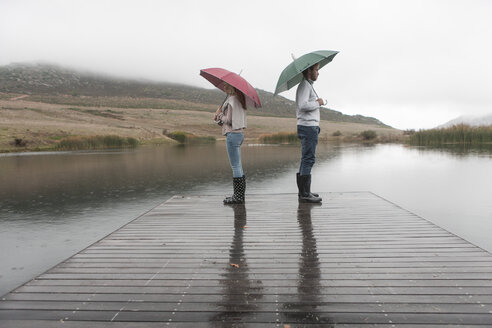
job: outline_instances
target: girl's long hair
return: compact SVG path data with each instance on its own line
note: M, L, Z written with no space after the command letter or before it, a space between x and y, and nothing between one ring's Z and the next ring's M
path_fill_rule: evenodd
M247 109L245 97L244 93L239 90L235 88L234 89L235 93L244 110L246 110Z

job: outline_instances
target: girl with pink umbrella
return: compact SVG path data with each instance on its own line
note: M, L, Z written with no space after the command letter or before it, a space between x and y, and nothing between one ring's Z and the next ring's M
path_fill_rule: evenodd
M226 136L226 145L229 159L233 175L233 195L224 199L224 204L243 204L245 201L246 179L242 168L241 155L241 146L244 140L244 130L247 126L246 121L246 112L248 104L257 107L262 107L256 91L246 80L239 75L220 68L201 69L200 74L220 89L226 92L229 96L214 114L214 120L221 123L222 127L222 134Z

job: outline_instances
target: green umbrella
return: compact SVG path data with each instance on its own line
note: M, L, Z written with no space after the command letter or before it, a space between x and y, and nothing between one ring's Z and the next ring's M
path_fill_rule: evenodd
M285 68L280 75L277 84L274 95L276 95L291 88L301 82L303 78L302 72L306 69L318 63L320 64L320 68L331 62L338 52L339 51L323 50L315 51L304 55L296 59Z

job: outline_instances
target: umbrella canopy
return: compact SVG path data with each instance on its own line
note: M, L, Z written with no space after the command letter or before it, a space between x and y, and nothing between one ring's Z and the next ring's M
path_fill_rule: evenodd
M304 55L296 59L285 68L280 75L277 84L274 94L276 95L284 91L288 90L302 81L303 77L302 72L306 69L318 63L320 64L320 68L331 62L338 52L339 51L323 50L315 51Z
M247 104L257 108L261 107L261 103L258 95L255 89L243 78L237 74L221 68L209 68L200 70L200 75L202 76L218 88L223 91L224 91L225 82L226 83L241 91L245 96Z

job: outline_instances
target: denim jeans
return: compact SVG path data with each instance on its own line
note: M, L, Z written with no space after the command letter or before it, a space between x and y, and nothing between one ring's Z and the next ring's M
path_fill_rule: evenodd
M226 134L226 144L228 155L234 178L241 177L244 175L243 172L241 160L241 146L243 142L244 138L243 132L235 133L230 132Z
M298 137L301 142L301 154L302 154L300 167L299 170L300 175L311 175L311 170L315 162L315 158L316 148L318 141L318 137L320 130L319 126L307 126L297 125L297 131Z

